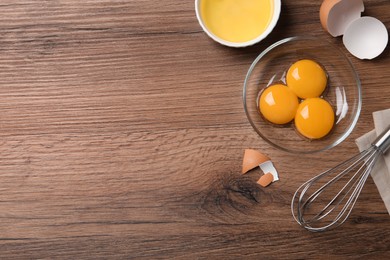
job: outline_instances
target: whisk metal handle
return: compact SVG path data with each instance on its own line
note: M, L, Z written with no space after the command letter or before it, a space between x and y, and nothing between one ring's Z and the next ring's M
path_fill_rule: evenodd
M386 152L390 147L390 126L389 126L386 131L385 131L380 135L377 138L373 143L373 146L375 146L377 150L381 151L382 153L386 153Z

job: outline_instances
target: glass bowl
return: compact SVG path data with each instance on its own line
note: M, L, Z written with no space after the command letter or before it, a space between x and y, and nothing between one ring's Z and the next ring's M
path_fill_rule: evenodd
M275 147L288 152L297 153L312 153L326 150L336 146L346 139L357 123L360 113L362 100L361 99L361 84L358 76L353 66L346 56L337 48L330 43L313 37L290 37L277 42L266 49L256 58L250 67L245 79L243 91L243 101L246 114L250 123L258 134L266 141ZM331 132L326 136L320 139L311 140L304 137L296 131L293 121L285 125L274 125L264 119L259 111L258 102L260 93L267 87L276 83L280 83L285 84L285 76L287 71L291 64L302 59L310 59L316 61L324 67L328 75L328 85L321 97L329 101L335 112L335 124Z

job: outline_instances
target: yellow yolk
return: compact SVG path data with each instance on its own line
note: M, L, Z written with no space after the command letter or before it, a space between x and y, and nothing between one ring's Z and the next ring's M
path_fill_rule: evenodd
M287 82L287 86L299 97L303 99L308 98L319 97L324 91L326 87L327 83L327 75L323 68L317 63L311 60L306 59L295 62L288 70L286 78Z
M205 25L213 34L222 39L231 42L246 42L254 39L264 32L268 26L271 20L273 12L273 0L202 0L200 3L200 9L201 17Z
M297 110L298 106L298 97L286 86L281 84L277 84L269 87L264 90L260 96L259 101L259 107L260 111L264 118L272 123L277 124L285 124L293 120Z
M295 118L295 125L298 132L304 136L310 139L317 139L321 138L325 136L330 132L333 127L335 119L334 111L331 106L326 100L319 98L310 98L305 100L300 104L299 104Z

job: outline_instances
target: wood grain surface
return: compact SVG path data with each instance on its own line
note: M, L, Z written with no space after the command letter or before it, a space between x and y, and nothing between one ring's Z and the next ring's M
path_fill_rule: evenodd
M373 181L370 177L350 218L343 226L327 233L315 234L305 231L294 222L290 210L290 202L295 189L311 176L358 152L354 139L373 128L372 112L389 108L390 80L390 58L389 47L377 60L361 61L351 56L343 47L341 38L333 38L322 30L318 16L321 0L283 0L281 17L274 31L261 43L242 49L232 49L213 42L201 29L196 19L193 1L109 0L2 0L0 6L0 259L98 259L102 258L147 259L343 259L351 258L384 259L390 257L390 218ZM285 153L270 146L255 133L245 115L242 102L242 88L245 75L254 58L269 45L283 38L296 35L313 35L341 48L357 69L363 86L363 108L358 124L348 139L330 151L304 156ZM243 152L246 147L261 150L272 158L280 174L281 180L264 189L257 184L258 174L240 175ZM390 4L388 0L365 0L365 15L375 16L390 28Z

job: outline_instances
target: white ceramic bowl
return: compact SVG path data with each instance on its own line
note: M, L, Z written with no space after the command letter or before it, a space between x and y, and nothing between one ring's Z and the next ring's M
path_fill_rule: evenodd
M281 0L273 0L273 12L271 20L268 26L264 32L256 37L257 38L244 42L232 42L222 39L211 32L206 26L202 19L200 11L200 2L203 0L195 0L195 9L197 18L204 32L211 38L215 41L223 45L231 47L245 47L253 45L259 42L268 36L272 31L276 25L280 15L281 9Z

